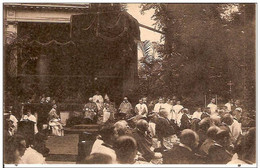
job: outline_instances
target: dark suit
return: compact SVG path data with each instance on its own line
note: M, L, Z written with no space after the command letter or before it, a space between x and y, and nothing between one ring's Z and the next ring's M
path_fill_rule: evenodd
M154 158L154 154L156 154L150 149L152 145L152 138L144 133L140 131L137 129L135 129L132 134L135 139L137 143L137 149L148 162L152 160Z
M175 134L175 131L171 124L171 122L166 118L159 117L157 121L156 122L156 126L155 128L157 137L160 138L167 137L171 135Z
M216 143L215 144L210 146L208 153L208 163L213 164L227 164L230 160L231 162L232 156L223 146L222 146Z
M180 128L182 130L186 129L190 129L191 127L190 120L188 116L186 115L188 114L183 114L181 119L181 123Z
M197 154L193 151L187 148L182 146L179 144L175 144L172 149L169 150L163 153L163 164L202 164L204 163L204 159L199 155Z

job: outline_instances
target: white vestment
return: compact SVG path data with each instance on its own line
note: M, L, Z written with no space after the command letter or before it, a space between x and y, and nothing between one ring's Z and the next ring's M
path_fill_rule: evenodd
M210 103L210 105L209 103L207 107L209 107L212 115L213 114L215 113L217 109L217 105L213 103Z
M174 109L175 113L179 113L181 109L185 108L181 105L176 104L178 105L173 106L173 111Z
M161 108L164 108L165 104L161 103L156 103L154 108L154 112L158 112L157 113L159 112Z
M232 111L232 107L234 105L230 103L226 103L225 105L230 113L231 109Z
M148 112L148 108L147 108L146 104L137 104L135 108L137 108L135 110L138 116L139 115L146 116Z
M201 120L201 118L202 112L195 111L192 116L192 119L196 118Z

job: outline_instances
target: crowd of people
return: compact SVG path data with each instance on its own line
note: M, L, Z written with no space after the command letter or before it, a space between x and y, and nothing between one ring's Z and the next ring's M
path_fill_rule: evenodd
M241 117L244 112L239 100L230 100L223 106L217 106L214 97L209 104L204 108L198 107L196 111L192 112L187 108L182 105L180 100L159 98L157 102L153 101L148 103L147 98L141 98L137 104L133 106L128 99L128 97L124 97L122 103L116 108L115 103L111 102L108 95L103 96L98 91L94 96L89 98L89 102L85 104L82 110L81 123L88 124L99 124L102 126L89 154L79 163L88 164L181 164L256 164L256 146L255 127L244 129L241 123ZM26 139L19 134L15 134L17 130L18 121L10 112L6 120L5 135L5 163L29 163L30 154L44 158L49 152L44 144L45 136L42 134L45 127L49 128L51 134L61 136L63 135L63 126L60 121L60 117L56 110L57 106L54 100L48 99L41 99L41 103L50 103L52 107L49 111L46 126L39 127L38 123L40 116L32 113L31 108L24 108L25 115L20 120L29 120L33 122L34 132L36 139L33 144L28 145ZM46 163L44 159L39 159L42 163Z
M241 104L239 100L234 101L231 99L223 106L216 105L216 100L214 97L209 104L204 108L199 107L195 112L191 113L190 110L184 107L179 100L173 99L167 99L166 103L163 98L159 98L156 104L152 100L149 104L146 98L140 98L139 103L134 106L129 102L127 97L124 98L118 109L115 108L114 104L110 102L107 95L105 101L100 94L98 99L90 98L90 102L84 107L87 107L84 112L85 119L89 122L95 123L101 120L103 126L97 139L94 143L90 154L82 163L94 164L113 163L134 164L160 163L169 164L254 164L256 160L255 155L256 151L255 140L255 127L247 128L243 128L241 122L243 111Z
M33 96L26 102L22 103L19 113L15 113L12 106L10 106L5 110L4 115L4 163L25 164L46 164L45 157L49 154L50 150L46 146L46 141L48 136L52 135L59 136L63 136L63 126L61 123L60 117L56 109L57 107L55 100L47 97L43 94L39 99L36 104Z

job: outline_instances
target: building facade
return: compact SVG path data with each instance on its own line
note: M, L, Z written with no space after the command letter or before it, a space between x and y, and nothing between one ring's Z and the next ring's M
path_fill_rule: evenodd
M4 33L5 47L13 43L15 38L21 46L11 51L5 51L5 55L9 55L8 59L5 57L5 76L17 79L19 84L17 93L24 95L31 95L37 90L39 94L46 93L52 96L60 96L63 102L70 95L75 101L75 97L84 97L83 101L87 100L89 96L93 95L94 90L98 90L103 94L111 94L114 99L121 99L122 95L132 95L138 81L137 64L137 46L135 41L138 40L140 35L138 22L130 15L126 12L112 10L108 12L102 5L81 4L63 4L59 3L55 4L46 3L42 4L38 3L27 4L19 3L4 3ZM114 26L115 32L111 27L117 19L120 21L128 24ZM94 24L88 33L82 30L92 24L92 19ZM100 34L96 35L97 25L101 25ZM111 40L120 30L118 37L113 43ZM106 6L112 6L107 3ZM100 18L95 20L91 18ZM101 37L102 31L104 36Z

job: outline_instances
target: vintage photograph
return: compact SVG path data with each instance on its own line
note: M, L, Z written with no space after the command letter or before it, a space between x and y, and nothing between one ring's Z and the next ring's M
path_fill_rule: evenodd
M160 164L201 164L210 165L214 164L229 165L256 165L256 15L256 3L138 3L57 3L8 3L3 4L3 136L3 164L128 164Z

